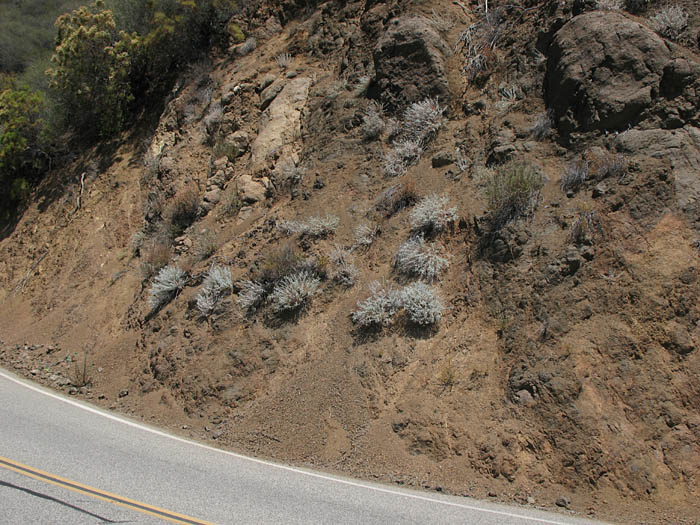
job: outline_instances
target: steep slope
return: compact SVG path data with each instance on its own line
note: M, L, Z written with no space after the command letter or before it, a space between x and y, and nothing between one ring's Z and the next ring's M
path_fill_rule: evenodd
M699 520L700 428L698 239L700 235L699 127L700 59L696 51L661 39L642 17L599 11L584 3L511 6L489 16L457 2L330 2L314 7L262 5L255 20L240 21L256 38L191 69L174 91L156 128L144 142L128 138L97 150L49 178L16 228L0 243L0 334L3 365L75 394L247 453L408 485L545 506L555 505L625 522L693 522ZM445 306L439 322L426 326L412 323L406 306L391 325L367 331L351 319L375 279L396 290L420 280L396 265L398 249L416 234L416 201L433 194L444 195L460 218L441 231L428 228L423 235L445 267L431 284ZM300 309L281 310L273 294L255 310L239 306L249 280L276 288L291 269L304 267L318 281L318 292ZM541 175L544 188L532 192L516 220L497 221L489 196L507 173ZM404 110L431 95L445 111L441 127L412 147ZM216 264L229 268L234 286L205 318L196 304L209 268ZM160 265L175 263L188 272L186 286L153 310L148 294ZM341 278L336 245L357 271L354 285ZM331 227L321 235L298 230L312 216ZM359 242L355 229L362 224L375 228L372 242ZM80 379L86 349L89 385Z

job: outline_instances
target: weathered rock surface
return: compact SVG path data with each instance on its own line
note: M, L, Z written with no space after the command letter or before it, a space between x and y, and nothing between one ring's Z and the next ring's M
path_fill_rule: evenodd
M250 165L252 173L257 173L268 167L268 163L272 156L277 158L295 152L295 145L301 134L301 111L307 101L311 79L307 77L298 77L288 82L263 113L260 119L260 132L251 147L251 158Z
M266 188L261 182L253 180L250 175L244 174L237 181L237 186L241 200L246 203L254 203L265 199L266 193Z
M381 100L389 106L400 108L429 96L438 97L442 100L448 99L450 94L445 68L445 58L449 52L448 46L425 17L413 17L399 18L388 29L378 42L373 52L374 64L376 73L375 82Z
M547 78L545 87L548 104L555 112L561 133L567 134L573 131L616 130L635 124L647 117L646 112L660 92L660 86L666 65L672 60L671 51L663 39L648 28L617 13L596 11L577 16L558 30L549 49Z

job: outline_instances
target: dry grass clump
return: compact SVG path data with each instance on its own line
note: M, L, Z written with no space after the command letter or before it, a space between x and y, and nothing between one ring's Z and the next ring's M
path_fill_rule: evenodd
M140 253L142 257L140 265L140 269L143 280L149 279L169 263L171 255L171 249L170 242L156 241L152 241L145 249L141 248Z
M569 230L567 238L568 242L578 245L588 244L592 244L595 234L602 234L603 230L601 222L596 211L585 206L581 205L578 210L575 218Z
M227 266L213 265L210 269L205 278L202 289L196 297L196 305L201 314L205 317L209 317L215 311L220 299L232 291L233 284L230 270Z
M407 276L412 276L431 281L437 279L441 273L445 271L449 266L449 260L441 255L442 251L436 243L427 243L421 234L406 241L401 245L394 258L394 266L398 272Z
M477 79L481 73L487 70L489 66L495 59L494 51L503 29L503 15L501 10L493 8L491 10L482 12L480 18L460 33L455 46L455 52L461 51L464 57L462 72L467 78L471 82Z
M666 6L653 17L651 19L652 26L656 32L672 41L678 41L682 36L688 24L688 15L682 7L673 5L675 6Z
M380 195L376 207L377 211L383 212L388 218L405 208L415 204L418 200L418 194L416 188L415 182L411 181L406 181L389 188Z
M197 191L190 187L177 193L168 207L166 214L168 220L171 225L174 234L178 235L194 222L197 216L199 208L199 195Z
M292 61L292 56L288 53L283 53L279 55L278 55L275 60L280 68L284 69L288 68Z
M376 224L370 223L364 223L356 226L354 233L354 243L353 247L362 247L366 248L372 245L380 233L380 229Z
M601 180L608 177L620 178L626 171L628 166L628 162L624 155L606 151L601 154L593 156L589 159L589 165L590 171L597 180Z
M544 180L541 174L532 166L525 164L510 164L491 171L486 178L486 191L488 214L492 228L499 229L516 219L530 215L534 210L540 197L541 191L544 185Z
M453 225L457 221L456 207L449 207L449 197L432 194L420 200L413 209L409 217L411 228L414 232L421 232L426 234L430 234L444 231Z
M318 292L320 285L320 279L307 270L302 270L284 278L275 285L273 290L269 297L272 311L276 313L287 312L302 309L306 307L311 297Z
M537 140L543 140L549 137L551 134L553 126L553 119L554 117L552 109L539 114L538 114L530 130L530 134Z
M441 300L431 286L421 282L412 283L398 290L383 285L377 281L370 283L370 296L363 301L358 302L356 310L351 313L351 321L362 328L373 329L390 326L394 321L397 314L403 311L410 322L422 326L433 325L441 320L444 307Z
M339 284L348 287L353 286L358 278L359 272L353 263L352 264L350 253L346 250L338 246L336 246L334 250L331 252L330 259L334 266L334 270L332 275L332 279Z
M172 300L184 287L186 283L186 273L179 267L172 264L161 269L154 281L149 292L149 305L153 311L160 308Z
M334 233L339 223L338 217L329 215L323 216L313 216L301 221L289 221L283 220L277 225L281 232L288 235L293 234L298 234L305 237L318 238L326 237Z

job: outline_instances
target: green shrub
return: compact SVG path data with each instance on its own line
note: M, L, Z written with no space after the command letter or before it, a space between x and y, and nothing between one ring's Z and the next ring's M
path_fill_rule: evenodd
M486 181L486 192L489 218L493 228L499 229L511 221L529 215L536 205L544 184L543 176L531 166L524 164L510 164L494 170L488 177Z
M120 130L124 122L127 109L133 98L129 81L131 61L131 51L135 44L134 39L125 33L118 31L112 12L106 9L102 0L96 0L92 5L81 7L69 14L62 15L56 22L57 32L55 53L52 57L53 68L47 70L50 82L70 119L72 126L88 136L96 132L105 138Z

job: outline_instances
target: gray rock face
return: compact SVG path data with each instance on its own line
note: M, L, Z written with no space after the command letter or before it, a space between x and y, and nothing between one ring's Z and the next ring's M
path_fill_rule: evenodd
M429 96L438 97L443 101L448 99L450 94L445 68L445 58L450 51L447 45L425 17L405 17L395 20L378 42L373 53L376 76L375 81L381 99L385 103L396 108L401 108L411 103L420 101Z
M546 85L546 95L549 106L555 110L560 133L567 134L573 131L618 130L637 123L645 117L644 113L659 94L665 66L671 61L671 51L662 38L648 28L617 13L596 11L583 14L572 19L557 32L549 49Z

